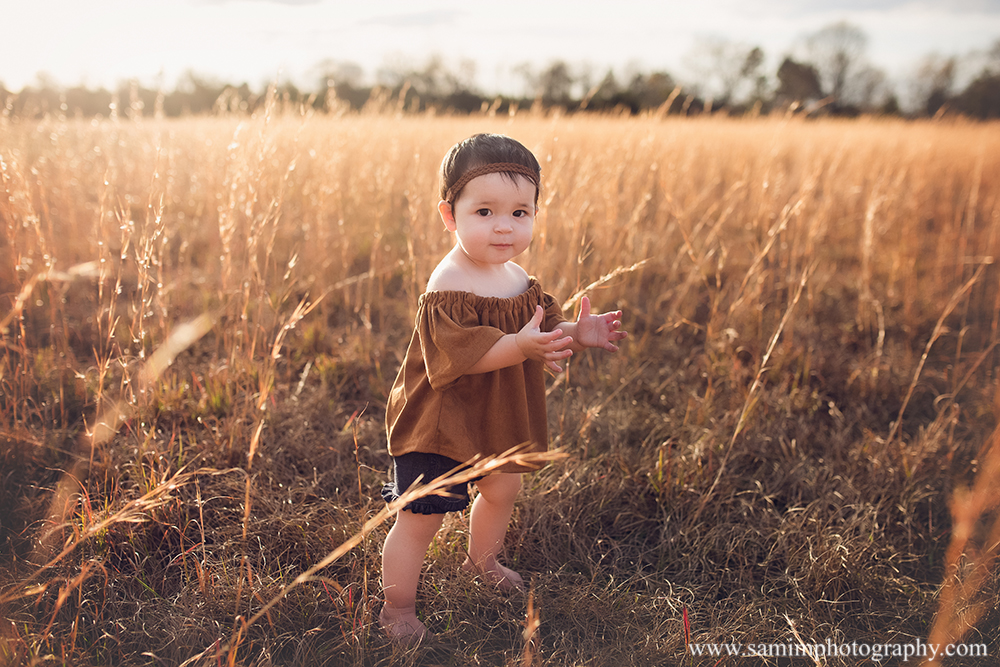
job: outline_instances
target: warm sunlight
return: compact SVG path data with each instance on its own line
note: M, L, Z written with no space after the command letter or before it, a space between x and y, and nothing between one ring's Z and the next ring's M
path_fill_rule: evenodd
M851 0L823 3L801 0L711 0L700 3L642 0L624 3L509 0L502 3L461 3L450 0L415 4L399 0L363 4L333 0L175 0L80 2L76 0L36 0L4 3L5 34L0 43L0 82L13 91L35 83L40 72L62 85L112 86L124 79L137 78L146 86L172 86L186 70L235 84L246 82L257 88L265 81L290 80L301 86L314 86L322 61L357 62L372 79L381 65L422 60L435 53L454 67L462 60L475 62L477 83L490 91L516 93L520 82L511 69L524 62L539 66L557 58L603 72L609 67L669 70L690 79L697 74L699 44L718 39L762 48L775 68L783 55L801 49L803 37L828 24L843 20L859 26L869 35L868 58L892 78L906 75L927 53L952 54L988 48L1000 33L1000 6L995 2L855 2Z

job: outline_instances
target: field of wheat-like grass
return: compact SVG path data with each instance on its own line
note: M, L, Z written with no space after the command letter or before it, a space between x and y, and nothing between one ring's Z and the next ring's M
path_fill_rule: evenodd
M702 663L686 654L699 642L906 644L918 639L981 644L997 656L1000 434L994 432L1000 399L1000 133L995 125L878 120L698 119L521 113L513 116L303 115L271 103L255 117L0 120L0 664L603 665L744 664L735 657ZM519 262L572 312L583 289L600 310L622 309L629 336L619 353L578 355L548 386L552 446L566 455L526 478L506 546L507 559L531 582L531 595L503 596L461 573L468 517L452 514L431 547L417 603L438 643L409 653L388 645L372 622L380 607L379 550L388 525L378 491L385 477L384 403L409 339L416 302L433 267L452 243L436 214L438 161L454 142L481 130L510 134L536 153L544 174L534 241ZM818 665L863 665L857 658L825 657ZM982 657L945 664L987 665Z

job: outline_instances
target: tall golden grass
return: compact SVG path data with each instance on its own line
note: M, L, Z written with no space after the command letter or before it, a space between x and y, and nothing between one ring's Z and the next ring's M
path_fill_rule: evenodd
M543 167L543 187L533 246L519 261L571 310L585 288L597 307L623 309L630 336L619 355L581 357L549 387L553 442L568 457L529 477L509 537L508 556L533 582L530 599L504 598L456 572L466 529L463 515L451 516L432 547L420 603L445 655L461 664L678 664L689 642L733 641L982 642L996 656L997 556L997 348L1000 313L1000 136L995 125L785 117L692 119L527 113L465 117L400 114L388 104L359 115L315 116L271 100L261 114L175 120L144 118L0 120L0 443L4 457L0 504L0 544L4 555L0 660L15 664L396 664L424 660L420 651L401 654L370 628L379 605L378 554L386 516L377 493L387 461L382 424L385 397L400 362L422 285L451 242L436 215L436 165L451 143L478 131L506 132L534 150Z

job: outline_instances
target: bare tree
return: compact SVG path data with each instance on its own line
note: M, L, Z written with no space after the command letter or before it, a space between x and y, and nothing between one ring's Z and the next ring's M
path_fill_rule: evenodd
M809 58L816 68L824 88L837 102L843 102L849 77L854 69L859 67L867 47L867 35L858 27L846 22L840 22L825 27L807 38L806 47Z
M911 84L911 93L915 107L922 113L932 116L952 97L958 64L955 57L944 57L937 55L929 55L923 59Z
M963 90L951 100L956 111L976 118L985 119L1000 118L1000 72L996 71L992 72L986 69Z
M750 95L751 90L744 90L746 83L756 84L759 77L759 71L764 59L764 52L758 47L752 47L721 38L705 38L700 40L686 58L686 65L696 77L696 88L701 88L705 93L715 97L724 104L734 102L740 96Z
M823 96L818 74L815 67L811 65L797 62L790 57L786 57L779 68L777 74L779 84L775 96L778 103L805 102L809 100L817 100Z
M429 99L437 99L450 94L460 87L459 79L446 66L441 56L436 54L429 57L421 69L410 69L406 74L406 78L417 94Z
M538 85L543 101L550 104L560 104L565 105L569 103L574 82L574 78L569 67L564 61L555 60L539 74Z
M763 99L765 95L765 90L768 84L768 77L760 71L764 61L764 52L760 47L755 47L747 53L740 73L743 80L751 84L750 101L759 101Z
M316 65L313 70L321 84L330 82L341 85L357 88L361 86L364 78L364 71L360 65L352 61L339 61L331 59L325 59Z
M887 76L883 70L866 64L863 64L856 68L847 87L845 96L864 111L871 111L885 106L893 94Z
M996 72L1000 72L1000 39L998 39L987 54L988 58L987 68L991 71Z
M536 74L528 62L513 67L513 72L524 79L526 90L535 97L540 99L546 104L568 105L570 101L573 87L576 82L576 78L567 63L561 60L554 60L544 69Z
M953 96L949 101L958 112L981 119L1000 118L1000 40L997 40L989 51L983 54L975 54L981 62L979 73L975 76L961 92Z
M609 68L603 78L597 84L591 85L590 81L591 75L587 75L585 80L581 82L586 90L584 96L581 101L581 108L594 108L598 109L608 107L620 95L621 89L615 76L613 70Z

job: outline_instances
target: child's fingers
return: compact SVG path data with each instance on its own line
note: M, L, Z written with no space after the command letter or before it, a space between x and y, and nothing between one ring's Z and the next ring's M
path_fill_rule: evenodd
M556 373L562 372L563 368L556 362L569 357L573 354L572 350L567 349L545 354L543 360L545 366Z
M521 332L531 334L537 334L541 332L539 330L544 318L544 309L538 304L532 317L526 325L521 330Z
M607 342L603 345L604 349L611 352L616 352L620 348L611 341L619 341L625 339L628 333L621 331L610 332Z
M541 305L537 305L534 313L530 321L528 326L533 329L539 328L543 320L544 316L544 310Z
M548 347L554 350L558 350L564 348L572 343L572 337L568 336L564 336L564 337L553 340L549 342Z
M566 336L560 329L556 329L550 332L540 332L534 333L536 343L546 348L558 349L572 342L572 337Z
M567 358L573 355L573 351L570 349L565 349L561 350L554 350L544 353L543 357L547 360L557 360Z
M543 347L540 347L538 351L538 357L544 360L558 359L565 358L572 355L572 350L564 345L558 347L551 345Z

